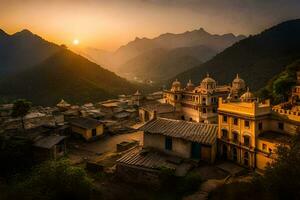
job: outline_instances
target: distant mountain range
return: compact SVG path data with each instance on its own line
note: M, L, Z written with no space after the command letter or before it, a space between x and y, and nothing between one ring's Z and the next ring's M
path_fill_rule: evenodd
M151 79L155 81L162 81L170 78L174 75L184 71L201 63L206 61L214 56L219 52L240 40L245 38L245 36L236 36L232 34L216 35L210 34L200 27L200 29L179 34L166 33L152 39L144 38L138 38L121 47L116 51L112 53L105 52L101 50L91 49L86 49L83 54L96 62L101 64L111 70L127 78Z
M97 101L115 97L119 94L126 93L133 93L137 87L124 79L81 56L74 53L66 48L49 42L34 34L27 30L22 31L12 35L7 34L1 30L0 33L0 96L2 101L7 101L19 98L25 98L30 100L37 104L46 105L52 105L56 103L62 98L73 103L82 103L90 101Z
M221 84L228 83L233 79L236 73L239 73L241 78L243 78L253 91L265 86L271 78L283 71L287 65L300 58L300 19L284 22L264 31L257 35L251 36L236 43L217 55L212 59L175 76L167 82L170 84L177 77L182 83L186 82L191 78L196 84L208 72Z

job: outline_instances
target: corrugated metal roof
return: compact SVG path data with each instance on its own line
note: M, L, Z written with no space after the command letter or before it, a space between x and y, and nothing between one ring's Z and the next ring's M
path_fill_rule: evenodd
M177 120L161 118L157 118L157 119L151 121L146 124L140 128L140 130L153 134L159 134L163 135L177 138L181 138L187 140L204 144L212 145L211 144L215 143L217 136L218 130L218 126L215 124L211 124L191 122L181 120Z
M131 165L148 168L155 169L159 169L160 167L164 167L175 170L178 165L168 162L168 158L169 156L153 151L147 152L140 151L139 149L135 149L135 150L129 152L119 159L118 158L117 162L126 164Z

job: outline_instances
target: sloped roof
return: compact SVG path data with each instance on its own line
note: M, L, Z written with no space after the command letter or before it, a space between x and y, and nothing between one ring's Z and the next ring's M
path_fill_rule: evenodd
M139 150L140 149L136 149L129 152L116 161L118 162L129 165L132 165L140 167L144 167L152 169L159 169L160 167L164 167L172 169L176 169L177 165L176 165L172 163L168 162L168 157L170 157L157 152L152 151L148 152L144 152Z
M60 142L66 138L66 136L54 135L48 135L50 136L46 136L36 141L33 145L36 147L44 148L48 149L52 148L52 147Z
M217 136L218 130L218 126L215 124L211 124L191 122L181 120L177 120L161 118L156 118L158 119L152 120L150 121L140 128L140 130L153 134L159 134L172 137L185 139L186 140L199 143L211 145L211 144L215 143Z
M95 119L83 117L77 117L79 118L74 118L70 120L71 125L73 125L83 128L88 129L92 129L97 127L102 124L102 123Z
M159 114L160 113L165 113L174 112L175 110L175 109L172 105L165 103L161 104L163 103L154 103L152 104L148 104L143 106L142 109L144 109L148 111L155 111Z

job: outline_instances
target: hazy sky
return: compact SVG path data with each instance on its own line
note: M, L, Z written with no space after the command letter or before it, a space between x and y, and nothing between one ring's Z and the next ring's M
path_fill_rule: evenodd
M177 33L195 29L202 27L209 32L221 34L231 32L235 34L253 34L259 32L268 27L287 19L300 18L300 0L0 0L0 28L9 33L13 33L26 28L48 40L55 42L59 44L64 43L70 46L75 37L80 40L80 45L94 47L102 49L113 50L120 46L137 37L154 37L162 33L169 32Z

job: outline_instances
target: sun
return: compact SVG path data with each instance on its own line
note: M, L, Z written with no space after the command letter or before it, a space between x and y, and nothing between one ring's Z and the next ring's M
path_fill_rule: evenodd
M73 42L74 45L79 45L80 41L78 39L74 39Z

